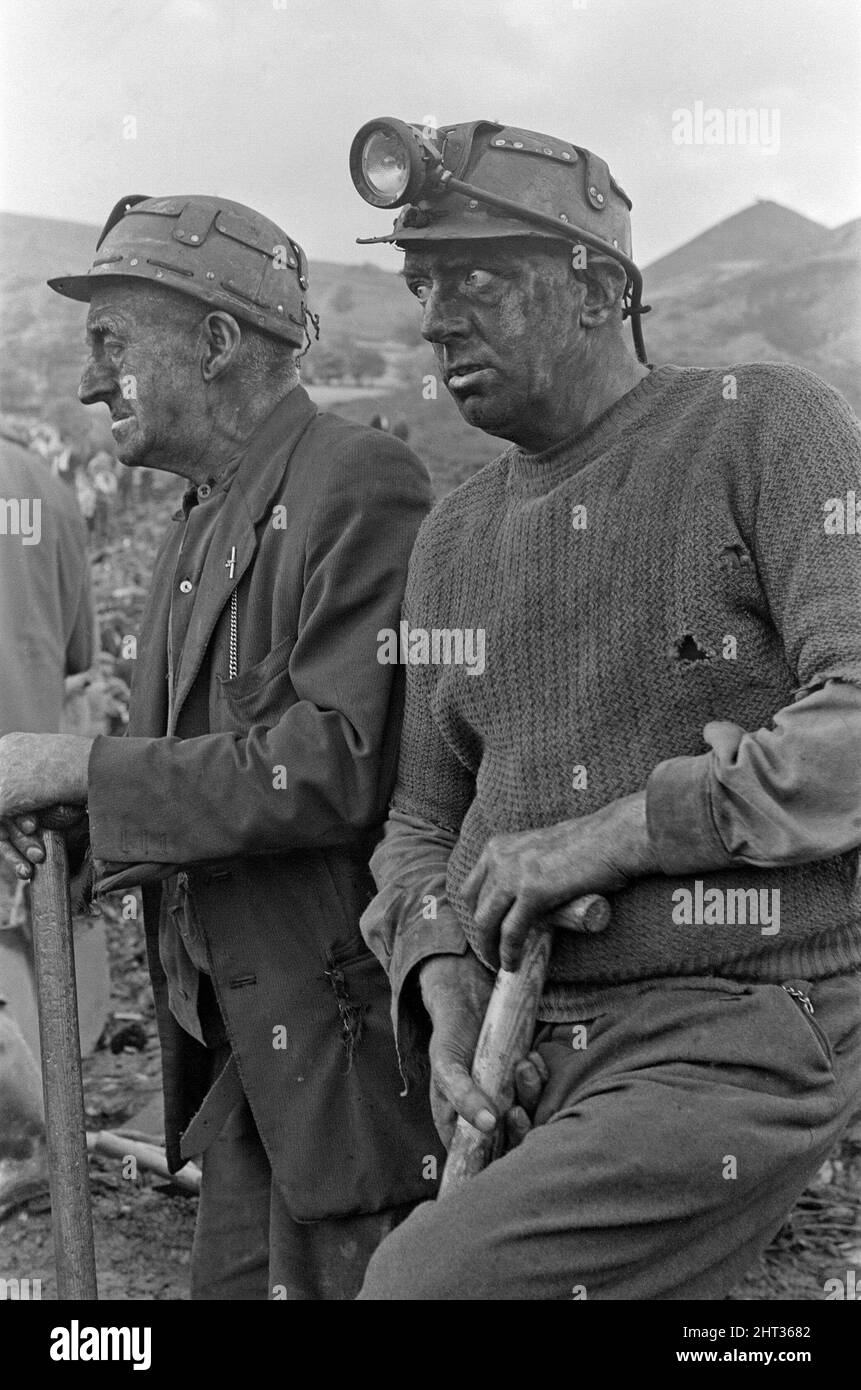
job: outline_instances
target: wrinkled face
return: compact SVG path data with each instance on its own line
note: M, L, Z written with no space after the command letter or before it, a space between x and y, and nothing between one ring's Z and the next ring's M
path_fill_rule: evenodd
M531 447L540 438L547 419L558 413L561 399L570 394L572 377L583 349L583 333L579 326L580 291L570 269L570 250L563 245L532 239L497 239L416 244L407 247L402 277L422 306L421 334L433 345L443 380L467 422L491 434Z
M143 286L125 282L100 288L93 293L87 320L88 354L77 393L84 404L106 403L110 411L117 454L123 464L164 467L164 461L182 452L195 418L194 402L202 389L191 323L195 311Z

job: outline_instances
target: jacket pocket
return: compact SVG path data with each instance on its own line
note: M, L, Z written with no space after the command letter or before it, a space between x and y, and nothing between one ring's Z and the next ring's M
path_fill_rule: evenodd
M289 678L289 662L295 643L295 639L291 636L280 642L261 660L233 679L216 676L218 694L236 725L249 725L255 721L276 722L290 706L296 702L296 696Z

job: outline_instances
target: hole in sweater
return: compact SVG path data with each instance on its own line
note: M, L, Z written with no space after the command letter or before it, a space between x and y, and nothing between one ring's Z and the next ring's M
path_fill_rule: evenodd
M679 660L684 663L706 660L708 656L707 652L700 647L692 635L688 634L679 640L676 647Z
M751 557L742 544L735 543L725 545L722 550L720 560L722 566L728 569L737 569L751 563Z

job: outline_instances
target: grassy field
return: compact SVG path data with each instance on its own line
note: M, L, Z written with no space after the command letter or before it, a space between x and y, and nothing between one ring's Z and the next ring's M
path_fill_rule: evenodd
M505 441L495 440L466 424L442 384L436 380L436 399L424 399L423 376L417 376L414 384L406 384L393 391L356 399L335 401L330 408L344 417L367 424L375 413L386 414L392 426L403 420L409 427L408 443L429 469L437 497L443 497L507 447Z

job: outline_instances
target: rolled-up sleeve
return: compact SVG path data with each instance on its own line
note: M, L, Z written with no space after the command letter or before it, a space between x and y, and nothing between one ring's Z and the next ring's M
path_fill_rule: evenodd
M434 714L434 693L440 670L432 664L406 664L405 708L396 784L385 832L370 862L379 893L366 910L360 923L365 940L388 972L392 991L392 1020L404 1078L417 1074L431 1031L418 986L418 965L435 955L464 955L470 947L446 893L448 862L459 836L459 829L476 792L473 771L463 749L454 748L450 732L441 728ZM439 563L428 537L434 526L434 512L421 529L411 560L402 614L410 627L432 628L442 621L432 593Z
M774 713L770 727L749 731L725 720L706 725L711 752L663 761L652 772L646 790L648 829L662 870L669 875L746 864L766 868L825 859L851 851L861 844L861 550L856 534L830 534L822 518L829 499L854 498L861 487L861 430L846 402L834 390L807 374L773 373L767 404L759 421L761 470L758 478L753 556L771 621L781 641L785 660L797 683L795 701Z
M392 994L392 1018L399 1054L406 1073L416 1053L427 1042L428 1026L413 970L425 960L439 954L464 954L468 948L466 938L446 895L446 876L449 857L457 839L456 834L420 817L393 809L370 864L379 891L361 918L360 926L364 939L389 974Z
M861 687L847 681L826 680L774 715L773 727L750 732L727 720L706 726L710 753L667 760L656 767L646 784L647 828L662 871L669 875L746 864L767 868L829 858L861 846Z

